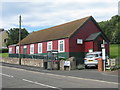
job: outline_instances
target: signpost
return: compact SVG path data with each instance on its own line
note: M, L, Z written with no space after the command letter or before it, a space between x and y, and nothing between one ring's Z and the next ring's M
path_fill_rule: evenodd
M70 61L64 61L64 66L70 66Z
M77 44L83 44L83 40L81 39L77 39Z
M104 65L103 63L104 67L104 72L105 70L105 62L106 58L105 55L106 57L105 52L105 41L103 39L103 44L101 44L102 50L102 57L103 61Z

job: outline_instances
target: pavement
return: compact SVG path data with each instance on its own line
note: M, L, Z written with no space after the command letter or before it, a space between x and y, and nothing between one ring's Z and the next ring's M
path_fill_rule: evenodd
M48 73L58 75L69 76L81 78L99 80L105 81L114 82L118 83L118 77L119 79L118 71L112 71L100 72L99 73L97 69L91 69L77 70L66 71L54 70L46 70L42 68L38 67L29 66L21 65L11 64L5 63L1 63L2 65L3 66L16 68L32 71L37 72Z

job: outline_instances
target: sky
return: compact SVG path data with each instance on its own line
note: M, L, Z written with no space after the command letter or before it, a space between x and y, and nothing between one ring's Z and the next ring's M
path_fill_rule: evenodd
M3 29L7 30L11 28L18 28L19 26L19 18L20 14L22 18L22 28L25 28L30 32L36 31L47 28L62 24L68 22L83 18L87 16L93 16L97 22L108 20L113 16L118 14L118 1L120 0L1 0L0 3L0 13L1 11L0 19L0 23L1 27L0 28L5 28Z

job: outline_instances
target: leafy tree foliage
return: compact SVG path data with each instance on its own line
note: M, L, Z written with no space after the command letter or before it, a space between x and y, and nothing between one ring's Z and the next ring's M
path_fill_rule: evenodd
M99 24L101 28L105 33L110 40L112 44L113 43L120 44L120 16L118 15L114 15L116 16L113 16L110 20L99 22Z
M19 41L19 28L12 28L7 31L8 35L8 39L7 46L14 44L17 44ZM21 40L26 37L29 33L28 32L24 27L22 30L21 28Z

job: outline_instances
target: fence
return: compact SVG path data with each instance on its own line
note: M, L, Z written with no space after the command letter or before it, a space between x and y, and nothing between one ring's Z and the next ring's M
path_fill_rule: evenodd
M47 57L47 55L34 55L24 54L20 54L20 57L23 58L38 59L46 59ZM14 58L19 58L19 54L9 54L9 57Z

